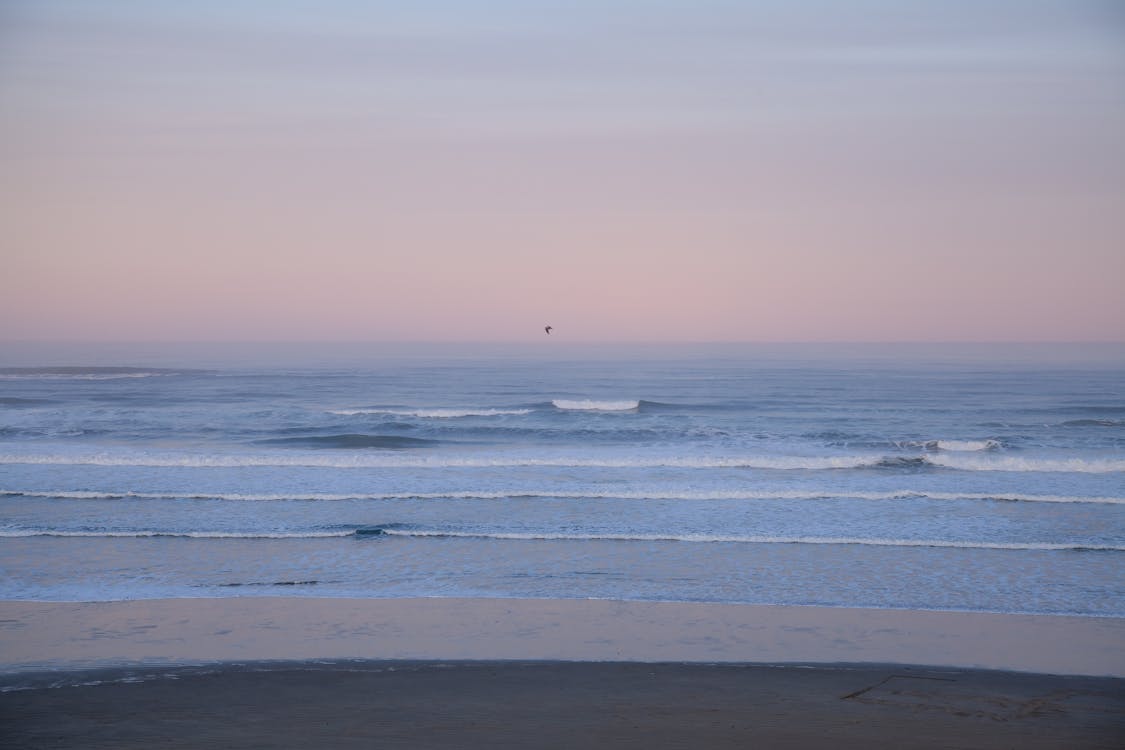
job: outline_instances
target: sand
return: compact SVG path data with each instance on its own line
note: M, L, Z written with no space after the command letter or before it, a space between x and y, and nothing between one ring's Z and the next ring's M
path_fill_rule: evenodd
M354 600L299 598L246 598L85 603L0 602L0 747L464 747L871 747L1046 748L1125 747L1125 622L1121 619L680 603L448 599Z
M69 677L101 683L0 692L0 744L6 748L201 748L206 747L363 748L746 748L1120 748L1125 740L1125 692L1122 680L971 671L906 669L893 667L809 668L721 665L574 662L361 662L243 667L158 669L154 672L113 670Z
M90 603L0 602L0 671L147 664L194 664L235 661L333 659L435 659L775 663L881 663L1009 670L1057 674L1125 677L1125 619L837 608L576 600L247 598L150 600Z

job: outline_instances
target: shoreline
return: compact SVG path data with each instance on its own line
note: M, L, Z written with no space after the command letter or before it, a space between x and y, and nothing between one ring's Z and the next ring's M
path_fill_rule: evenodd
M303 596L77 602L0 601L0 673L80 670L111 667L334 660L388 661L601 662L704 664L900 665L1061 675L1125 678L1125 618L797 606L633 601L435 598L419 599L336 599Z

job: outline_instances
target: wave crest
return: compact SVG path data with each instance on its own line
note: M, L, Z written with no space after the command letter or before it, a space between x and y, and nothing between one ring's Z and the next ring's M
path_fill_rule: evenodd
M63 530L39 528L0 530L0 538L60 537L65 538L181 538L218 540L263 539L290 540L296 539L369 538L378 539L391 537L481 539L517 541L576 541L653 542L813 545L842 545L1004 550L1124 552L1124 545L1069 542L990 542L969 540L900 539L890 538L727 535L700 533L673 533L535 532L471 531L412 528L396 524L298 531L223 531L211 530L189 531L145 529L126 530L100 529Z
M582 400L556 399L551 402L554 407L561 410L592 411L627 411L639 409L640 405L640 400L594 400L586 399Z
M517 409L477 408L454 409L450 408L422 409L355 409L333 410L329 413L344 416L380 415L411 417L429 419L450 419L480 416L490 417L494 416L525 415L531 413L531 409L523 408Z
M996 450L1002 447L1000 441L989 439L984 440L940 440L932 441L934 448L941 451L964 452L972 452Z
M927 451L966 452L978 452L999 450L1004 446L999 440L991 439L961 440L938 439L936 440L914 441L899 443L900 447L923 449Z
M162 368L114 367L67 367L10 367L0 368L0 380L98 380L131 379L196 374L204 372L199 370L183 370Z
M1124 545L1069 543L1028 542L999 542L911 539L755 536L703 534L635 534L536 532L500 532L437 530L380 527L365 529L365 536L470 538L509 540L652 542L679 542L702 543L850 545L894 547L926 547L972 549L1062 551L1067 550L1094 551L1125 551Z
M301 454L290 456L274 454L246 455L190 454L100 454L83 455L35 454L0 455L0 464L126 466L206 468L217 467L297 466L317 468L492 468L515 467L604 468L643 468L805 470L849 469L879 466L885 460L878 456L730 456L726 457L692 456L637 456L603 457L564 456L552 457L506 456L488 457L400 455L395 456L363 454L353 456ZM272 438L272 445L320 448L347 446L333 445L334 441L352 436L322 436L318 438ZM403 442L400 447L441 442L395 436L360 436L360 442L365 443L372 438L385 438ZM378 444L373 447L395 447L389 444Z
M395 492L377 493L301 493L271 494L237 493L176 493L121 491L59 490L52 491L0 490L0 497L18 497L63 500L210 500L240 502L318 502L408 500L504 500L516 498L529 499L591 499L653 501L680 500L687 502L702 501L790 501L795 500L868 501L922 500L1110 504L1125 505L1125 497L1048 495L1012 493L984 493L942 492L904 489L881 492L857 491L817 491L785 490L769 491L674 489L644 490L603 490L595 489L568 491L529 488L500 491Z
M349 537L355 535L355 530L345 530L298 532L263 531L257 532L141 530L89 530L9 529L0 531L0 538L58 537L69 538L163 538L226 539L292 539Z
M932 466L964 471L1095 473L1125 472L1125 458L1041 458L965 453L937 453L918 456L845 455L815 456L758 455L754 456L674 456L670 455L580 456L566 455L545 457L514 455L506 456L382 454L358 451L350 456L325 452L320 455L312 451L293 455L264 454L0 454L0 465L73 465L208 468L265 467L356 468L499 468L503 467L733 469L807 471L862 469L923 471ZM398 436L362 435L274 438L270 445L312 448L370 448L401 449L441 444L437 441Z
M964 471L1046 472L1071 473L1102 473L1125 472L1125 459L1117 458L1084 459L1076 458L1029 458L1014 456L989 456L936 454L925 458L927 462L937 466Z

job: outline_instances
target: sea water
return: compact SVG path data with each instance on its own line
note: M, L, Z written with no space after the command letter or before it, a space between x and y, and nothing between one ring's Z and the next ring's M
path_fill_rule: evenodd
M290 347L5 346L0 366L0 598L54 601L226 596L610 598L1125 616L1125 348L1118 346L577 346L547 339L537 345L353 345Z

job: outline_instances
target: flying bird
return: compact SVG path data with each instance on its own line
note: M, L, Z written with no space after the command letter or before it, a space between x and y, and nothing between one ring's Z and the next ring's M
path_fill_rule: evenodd
M545 330L546 334L550 335L553 326L547 325L544 330Z

